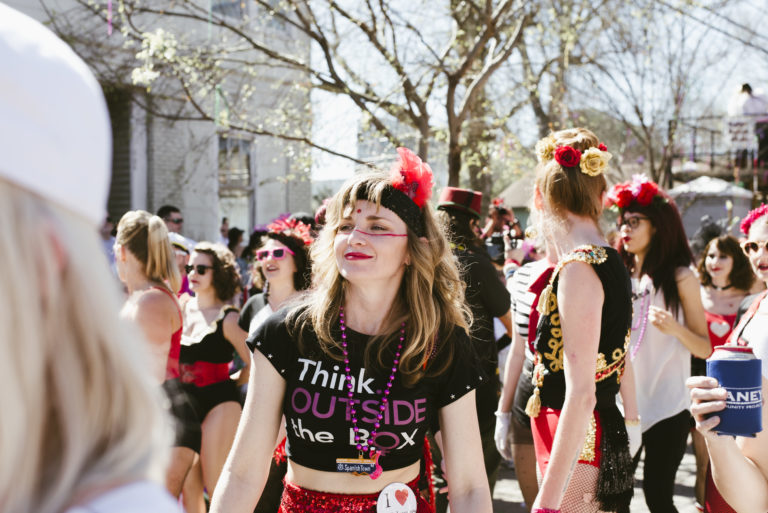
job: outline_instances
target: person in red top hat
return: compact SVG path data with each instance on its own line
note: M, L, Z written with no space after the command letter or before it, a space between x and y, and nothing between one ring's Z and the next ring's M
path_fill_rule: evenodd
M438 203L438 216L447 229L453 253L459 264L466 287L465 296L473 315L471 339L473 349L479 358L484 375L483 381L476 391L476 404L482 442L485 468L491 490L494 486L501 457L494 445L495 411L499 391L498 366L498 353L494 331L494 318L501 318L511 336L510 296L491 261L485 246L475 230L480 217L482 193L467 189L445 187L441 193ZM445 501L438 497L438 513Z

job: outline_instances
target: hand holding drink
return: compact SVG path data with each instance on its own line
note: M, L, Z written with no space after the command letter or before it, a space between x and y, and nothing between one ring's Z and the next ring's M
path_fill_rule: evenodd
M687 383L691 391L692 405L691 410L696 420L698 429L705 433L710 430L719 434L753 437L762 430L762 392L761 361L755 358L751 348L736 346L717 346L713 354L707 362L707 377L698 376L690 378Z

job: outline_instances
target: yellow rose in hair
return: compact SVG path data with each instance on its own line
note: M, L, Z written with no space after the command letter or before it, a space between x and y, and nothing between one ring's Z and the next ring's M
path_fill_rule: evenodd
M554 154L556 147L556 142L552 136L547 136L536 143L535 148L537 156L539 162L546 162L554 158Z
M579 165L582 172L590 176L597 176L605 172L608 162L612 156L611 154L606 151L602 151L597 148L592 147L583 152Z

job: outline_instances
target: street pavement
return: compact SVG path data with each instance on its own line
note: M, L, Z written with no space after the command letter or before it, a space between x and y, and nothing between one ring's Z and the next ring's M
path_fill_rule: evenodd
M522 496L515 477L514 469L509 467L503 463L494 492L493 503L495 513L525 513ZM694 489L696 466L690 443L677 474L674 503L679 513L698 513L695 506ZM630 513L650 513L645 503L642 488L642 460L635 475L635 490L630 509Z

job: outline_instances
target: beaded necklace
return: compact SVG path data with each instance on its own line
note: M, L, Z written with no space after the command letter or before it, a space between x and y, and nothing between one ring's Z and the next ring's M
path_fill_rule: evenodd
M377 460L381 452L374 447L374 440L381 423L395 377L404 339L405 322L401 323L400 336L391 371L387 384L383 390L379 403L379 411L376 417L373 430L371 430L365 443L366 447L360 443L358 421L354 404L359 401L354 400L352 378L350 374L350 364L346 338L346 331L343 307L340 307L339 321L342 341L342 350L344 358L346 383L348 390L347 394L351 420L353 427L354 439L361 461L365 450L369 453L369 458L375 460L375 470L370 475L371 479L377 479L383 470Z
M630 356L633 360L643 341L647 326L651 292L646 288L643 293L642 298L641 315L637 317L636 322L633 322L632 331L636 331L640 327L640 331L636 342L630 353Z

